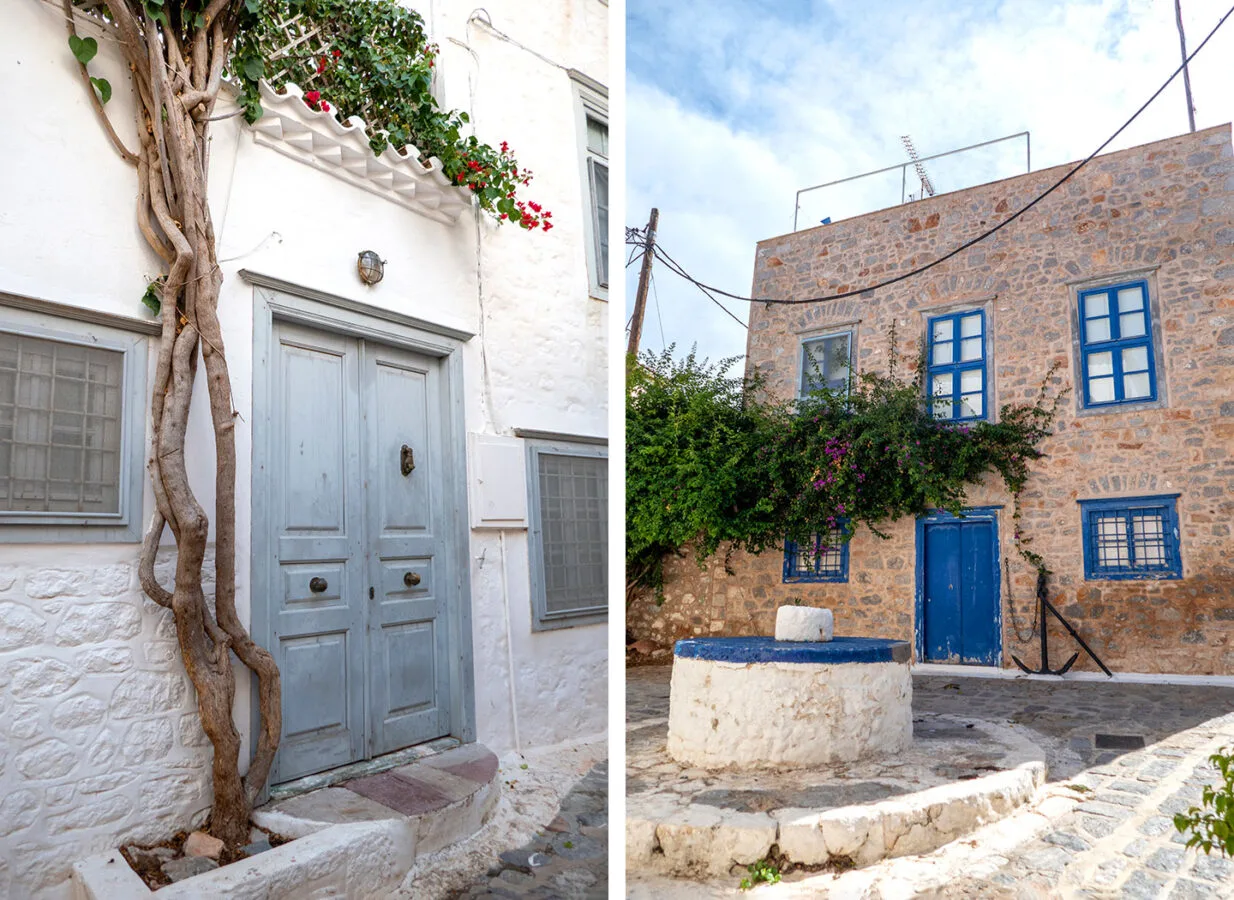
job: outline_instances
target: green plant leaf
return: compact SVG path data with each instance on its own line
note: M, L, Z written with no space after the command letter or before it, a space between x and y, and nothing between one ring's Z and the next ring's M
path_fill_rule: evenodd
M157 283L152 282L147 288L141 299L141 303L147 307L155 315L161 314L161 299L157 289Z
M254 81L260 80L264 74L264 61L257 57L249 57L243 61L243 70L246 77Z
M68 40L70 48L77 61L83 65L87 64L96 56L98 49L97 41L93 38L81 38L76 35L70 35Z
M262 0L245 0L246 9L249 13L256 14L261 12Z
M103 78L91 77L90 82L98 92L102 104L106 104L112 97L112 88L109 82Z

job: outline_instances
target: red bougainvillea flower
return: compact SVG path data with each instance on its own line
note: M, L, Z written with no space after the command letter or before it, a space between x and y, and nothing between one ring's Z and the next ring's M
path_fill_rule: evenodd
M542 206L536 202L532 201L528 205L534 212L538 213L542 211Z
M341 57L342 53L339 49L335 48L332 52L333 56L337 59Z
M542 227L545 232L549 231L554 225L548 221L544 221Z
M329 103L323 100L320 105L321 110L328 112L331 108Z
M327 68L328 62L327 58L324 56L319 59L317 69L317 73L320 74Z
M304 99L307 104L311 106L316 106L320 100L320 92L315 90L313 91L309 91L304 94Z
M505 153L508 152L509 146L506 141L502 141L500 146L501 152Z

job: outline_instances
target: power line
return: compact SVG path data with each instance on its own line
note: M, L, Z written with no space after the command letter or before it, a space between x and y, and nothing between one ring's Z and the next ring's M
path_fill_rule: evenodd
M700 288L738 301L783 305L795 305L826 302L864 294L893 285L929 270L998 232L1030 210L1069 180L1111 143L1162 93L1199 53L1234 11L1233 5L1205 38L1171 75L1127 121L1090 154L1051 186L1005 220L929 263L873 285L821 297L793 299L753 298L737 294L700 282L691 275L657 244L651 248L654 256L663 262L676 274ZM647 247L632 238L631 229L627 229L627 243Z
M660 306L658 299L658 292L655 284L654 271L650 276L650 284L652 293L656 308L657 316L662 342L662 348L666 348L667 345L663 328Z

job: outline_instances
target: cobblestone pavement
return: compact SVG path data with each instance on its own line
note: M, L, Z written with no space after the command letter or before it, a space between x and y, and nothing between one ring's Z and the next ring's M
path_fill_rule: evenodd
M1048 758L1050 782L1077 787L1081 801L1046 800L1034 811L1040 835L989 855L978 878L962 867L916 895L935 898L1119 898L1175 900L1234 896L1234 862L1183 848L1184 838L1173 829L1171 815L1198 803L1202 787L1217 777L1206 758L1223 745L1234 745L1234 690L1214 687L918 675L914 677L914 712L942 713L984 721L1017 723L1035 731ZM627 674L628 712L632 729L667 717L669 667L633 669ZM816 885L816 895L854 896L843 889L848 874ZM798 895L792 884L784 884L784 893ZM781 886L759 890L777 894Z
M468 889L454 894L455 900L474 900L478 898L516 898L520 900L602 900L608 896L607 760L595 765L563 798L557 817L522 847L501 853L498 861L483 878Z

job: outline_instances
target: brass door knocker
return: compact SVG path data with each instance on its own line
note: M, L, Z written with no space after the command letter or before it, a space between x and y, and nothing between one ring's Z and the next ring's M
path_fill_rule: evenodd
M412 448L405 444L401 446L400 457L400 468L401 472L404 477L408 476L415 469L414 454Z

